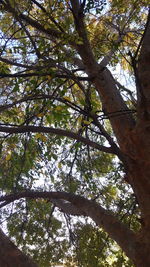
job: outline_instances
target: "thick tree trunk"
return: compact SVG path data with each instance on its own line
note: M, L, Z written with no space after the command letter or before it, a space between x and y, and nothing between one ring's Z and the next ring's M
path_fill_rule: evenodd
M126 141L122 152L126 155L127 161L127 174L126 179L127 181L131 186L137 198L139 206L141 210L141 214L145 227L146 227L150 229L150 206L149 208L150 202L150 143L149 132L146 127L147 123L143 121L143 122L139 124L132 130L129 133L126 137Z
M136 77L138 82L138 108L138 117L139 121L150 121L150 7L149 8L149 12L146 25L145 26L145 31L143 35L142 45L139 58L138 60L137 73L138 76ZM149 123L149 128L150 126L150 122Z
M149 267L150 265L150 247L148 243L145 243L145 238L144 240L141 236L141 238L137 239L137 241L135 245L135 252L136 250L135 254L132 255L131 259L135 265L137 267Z
M94 85L96 90L99 94L104 110L109 119L121 150L120 151L126 160L127 180L131 186L137 198L141 212L142 227L140 233L136 234L125 226L113 215L106 211L96 203L77 196L58 192L50 195L50 193L44 194L44 192L37 194L25 192L21 194L16 198L12 199L10 202L21 197L28 197L32 198L43 197L53 200L56 199L61 201L62 208L66 209L70 212L80 215L85 215L90 217L112 237L120 246L137 267L150 267L150 74L150 13L149 14L145 31L141 45L141 49L137 67L138 92L137 96L138 100L137 113L137 125L132 116L128 112L128 108L116 86L113 78L110 72L107 68L102 68L96 61L87 35L82 12L81 7L78 0L71 0L72 10L74 17L76 30L83 43L81 44L73 44L81 58L86 71ZM19 267L36 267L37 265L20 251L8 238L1 230L0 232L0 266L5 267L14 266ZM59 31L46 30L44 27L27 16L23 14L18 15L14 8L11 7L9 3L2 3L7 11L11 12L18 21L21 19L40 31L49 35L54 35L57 39L60 35ZM84 137L78 136L67 131L55 130L47 127L47 131L55 134L68 136L84 143L88 144ZM90 141L91 146L99 148L100 151L112 153L113 151ZM123 116L109 116L109 114L127 111ZM40 131L35 127L30 127L28 130L30 132ZM14 128L15 133L27 130L28 129ZM64 201L62 204L62 199L68 202L66 206ZM8 126L6 131L12 131Z
M127 137L126 135L126 144L123 148L123 152L127 157L127 161L128 163L126 180L131 186L137 199L141 213L141 229L140 233L137 233L137 240L135 243L135 251L134 249L135 255L133 252L129 257L131 259L132 259L136 267L146 267L150 266L150 154L149 131L146 130L146 126L143 121L142 123L137 125L133 131L132 129Z
M19 250L9 239L4 233L1 229L0 232L0 267L37 267L39 266L33 262L30 258Z

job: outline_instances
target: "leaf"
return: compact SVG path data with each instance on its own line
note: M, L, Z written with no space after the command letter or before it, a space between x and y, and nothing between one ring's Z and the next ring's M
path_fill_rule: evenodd
M58 168L61 169L62 168L62 164L61 160L58 164Z
M67 0L39 1L12 0L0 2L0 22L1 43L0 52L0 125L6 132L1 129L0 138L0 188L3 195L33 190L41 192L48 191L75 193L88 199L94 200L104 208L110 211L128 227L136 233L141 227L138 220L141 213L131 187L123 182L124 171L133 171L133 161L129 169L117 159L117 154L124 162L124 157L121 157L124 146L120 140L125 131L119 132L124 126L130 129L130 117L133 113L119 112L127 106L130 112L133 108L133 102L129 93L131 89L136 97L136 90L132 60L136 55L135 62L140 66L139 56L142 50L142 37L146 23L149 1L128 0L128 4L122 0L110 0L105 8L106 0L95 0L77 1L80 6L78 15L73 9L74 1ZM56 266L63 262L65 266L88 266L92 267L125 266L133 266L116 245L101 228L94 224L91 219L65 216L65 221L61 211L55 207L49 200L23 198L2 209L0 220L4 221L9 234L20 247L37 261L38 265L45 267L52 265ZM125 90L113 84L113 77L123 83ZM144 155L148 146L142 146L143 150L138 150L138 141L134 147L134 152L139 151ZM43 127L52 127L57 134L46 134ZM116 155L101 152L99 149L105 146ZM138 156L141 172L144 176L144 169L148 164L142 165ZM106 67L98 69L103 59L108 63ZM135 121L138 121L138 112L133 114ZM120 153L115 148L119 139ZM125 152L132 153L132 142L128 142L131 146L130 150ZM133 155L124 163L128 165ZM41 132L32 132L37 127ZM144 140L148 145L149 136ZM140 130L144 135L144 127Z
M19 91L19 84L15 84L14 89L13 87L13 92L15 92Z
M49 75L47 77L49 82L52 78L52 77L53 76Z
M40 113L36 115L39 119L40 118L44 116L46 114Z
M59 105L55 107L55 111L61 111L65 108L63 106Z
M83 119L83 124L88 125L90 125L91 124L93 120L88 120L90 121L84 120Z
M83 45L83 40L78 40L77 39L76 44L81 45Z
M71 102L71 98L68 96L65 96L62 98L68 101Z
M46 142L47 141L47 137L43 134L39 133L38 132L35 136L36 139L40 139L41 141Z
M9 161L10 160L12 155L11 151L9 151L8 154L7 154L5 159L7 160L5 161Z

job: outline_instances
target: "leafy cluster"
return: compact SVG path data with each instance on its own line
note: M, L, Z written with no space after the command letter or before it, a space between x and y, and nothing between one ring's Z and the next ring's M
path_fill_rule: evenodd
M139 219L140 215L137 201L128 183L124 178L124 170L115 153L107 152L111 145L118 147L109 119L122 116L122 112L107 114L92 83L92 79L87 74L77 52L78 47L82 47L84 41L76 32L70 1L23 1L0 1L1 10L0 35L1 42L0 53L0 149L0 183L1 193L13 193L35 189L40 191L49 190L64 191L78 194L97 201L102 206L115 213L118 218L136 232L140 227ZM7 223L7 230L21 248L33 256L41 266L48 266L65 261L66 266L112 266L133 266L130 262L116 245L106 234L103 230L98 228L90 221L83 223L72 220L70 216L62 216L60 210L45 200L21 200L16 203L4 208L0 218L2 223ZM139 45L144 28L147 9L149 1L128 1L128 7L123 0L103 1L90 1L81 2L85 5L84 11L87 34L95 57L99 64L106 55L107 65L115 74L116 84L126 103L131 113L136 111L135 86L133 76L136 59L139 52ZM129 88L122 84L117 73L118 68L129 77L132 84Z

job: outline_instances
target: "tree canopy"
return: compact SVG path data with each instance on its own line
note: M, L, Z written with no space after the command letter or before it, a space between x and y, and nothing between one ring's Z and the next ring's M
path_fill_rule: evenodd
M0 219L3 231L0 232L0 241L3 245L0 249L0 265L12 266L12 261L16 266L36 266L47 267L62 263L66 266L127 266L148 267L150 263L150 184L149 180L150 172L150 22L149 0L130 0L126 2L122 0L81 0L25 0L0 0L0 126L0 186L1 190L0 201L1 212Z

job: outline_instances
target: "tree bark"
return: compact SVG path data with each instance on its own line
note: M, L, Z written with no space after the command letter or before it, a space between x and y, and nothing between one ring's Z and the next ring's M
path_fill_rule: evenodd
M145 24L145 29L142 40L142 44L138 61L138 73L137 71L138 77L138 96L138 117L140 121L149 121L150 119L150 74L149 76L150 70L150 9L149 7L149 12L146 25Z
M137 234L132 231L121 222L118 220L116 215L106 210L94 201L88 200L80 196L74 194L63 192L41 192L27 191L29 192L24 192L16 194L7 195L0 198L0 202L4 203L0 206L4 206L12 202L21 198L30 198L34 199L41 198L48 199L57 206L62 209L63 212L67 212L73 215L81 215L90 217L94 222L105 230L109 235L112 239L116 241L126 254L133 262L137 267L149 267L150 259L150 254L149 237L146 235L148 231L141 231L141 233Z
M147 22L145 26L145 30L143 34L139 56L137 63L137 97L138 101L137 110L137 122L135 126L126 136L126 145L123 149L123 151L128 157L128 175L129 181L135 193L139 203L144 224L143 226L145 230L147 229L147 234L149 237L150 227L150 207L149 209L150 201L150 74L150 13L150 7L148 12Z
M13 243L4 233L0 228L0 266L3 267L13 267L11 266L18 267L38 267L38 265L31 260L30 257L29 257L19 250Z
M24 192L16 195L12 195L1 197L0 201L3 202L0 206L0 208L15 200L23 197L30 198L36 198L40 197L49 199L65 212L75 215L81 215L88 216L94 220L96 224L103 228L120 246L137 267L150 267L150 74L150 11L141 44L141 47L137 64L137 96L138 100L137 111L137 123L133 118L117 87L110 71L96 62L87 34L84 22L84 18L79 0L71 0L72 8L76 30L81 40L81 44L71 43L79 55L89 79L93 84L100 97L104 112L107 116L111 124L119 145L121 153L125 159L125 164L127 175L127 181L131 186L137 198L141 211L142 221L141 232L135 233L128 228L118 220L115 214L108 212L95 202L86 199L72 194L60 192ZM65 130L47 127L29 126L22 126L18 127L0 127L0 132L11 133L38 132L42 132L69 137L106 153L111 153L117 155L116 151L112 147L106 147L101 145L73 132ZM1 266L24 266L37 266L14 245L2 231L0 231L0 262ZM46 35L59 39L61 32L50 28L46 29L38 22L23 14L18 14L11 6L8 1L1 1L1 3L7 11L11 12L18 21L22 20L28 23L33 27ZM14 78L13 74L3 74L2 78L10 75ZM119 116L111 116L111 115L119 112ZM29 75L27 72L23 75Z
M90 140L89 138L86 138L82 136L77 133L71 131L58 128L49 127L35 126L30 125L28 126L10 127L8 127L0 126L0 132L7 133L12 133L10 134L17 133L15 134L21 133L25 133L29 132L36 133L44 133L55 134L59 136L65 136L83 143L94 148L104 152L109 153L116 154L116 150L115 150L111 147L106 147Z
M138 74L139 88L136 88L141 91L138 95L139 99L138 112L138 119L136 124L133 118L128 112L128 108L125 103L116 86L114 79L107 67L101 70L95 59L87 36L82 14L78 11L80 11L79 5L75 5L73 0L72 3L74 18L76 29L79 35L83 39L83 44L78 46L78 51L83 61L88 75L92 75L94 85L99 94L104 110L108 116L122 153L126 158L126 169L128 177L128 181L133 189L134 193L135 193L140 206L145 227L150 227L150 211L149 207L150 199L150 179L149 181L150 173L150 140L149 136L150 130L150 78L149 72L150 60L150 10L148 17L142 42L141 50L138 63ZM109 118L109 114L116 112L121 112L126 110L128 113L118 116Z

